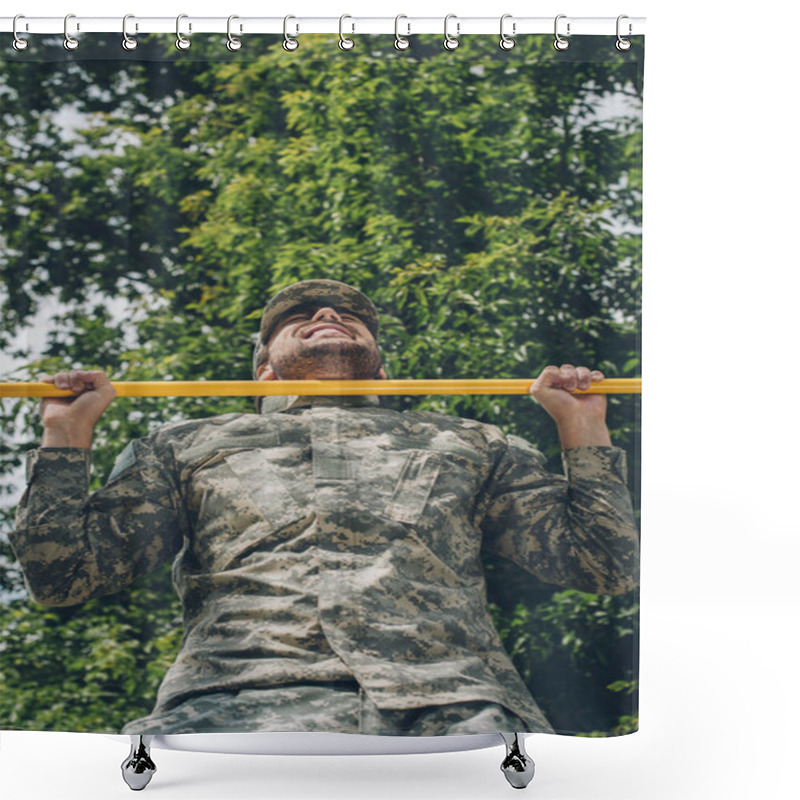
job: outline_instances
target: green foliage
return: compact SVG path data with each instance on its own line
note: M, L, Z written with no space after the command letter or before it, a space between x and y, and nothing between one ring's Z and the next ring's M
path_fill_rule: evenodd
M137 587L109 597L93 600L79 608L45 609L22 599L0 604L0 687L0 719L4 727L32 730L61 730L114 733L133 718L146 715L151 710L160 681L177 652L181 636L179 603L171 590L168 570L160 570Z
M556 54L548 37L527 37L508 53L499 52L495 37L468 37L456 53L443 53L439 37L419 37L410 52L397 53L388 37L359 38L358 54L341 54L331 36L304 36L298 53L286 54L278 37L254 37L239 55L196 36L191 51L178 54L167 37L143 37L136 53L120 54L118 38L97 35L76 56L43 41L47 60L37 61L9 50L0 61L0 275L7 290L0 306L3 347L19 366L11 377L20 379L73 366L105 369L115 380L250 378L250 352L262 306L272 292L303 278L328 277L353 283L371 295L381 311L381 347L391 377L534 377L546 364L570 361L599 367L612 377L640 374L641 62L591 37L575 39L568 53ZM3 686L0 724L56 729L109 729L145 711L176 642L175 611L145 583L73 611L47 611L18 599L0 606L7 641L0 652ZM531 583L500 565L488 564L490 586L510 650L550 714L575 703L541 677L563 667L595 687L634 677L607 673L591 642L631 647L612 616L634 607L631 599L578 599ZM97 430L94 485L104 480L123 444L166 421L252 409L241 399L186 398L114 402ZM475 417L532 440L557 464L558 444L552 424L526 397L455 397L388 399L395 409L422 408ZM4 400L2 411L3 519L6 530L20 489L22 456L40 437L35 403ZM614 442L628 449L633 493L637 498L639 400L621 396L610 401L609 420ZM583 716L580 730L609 729L626 711L617 692L614 701ZM6 544L0 544L0 590L20 598L22 584Z
M556 730L575 732L593 731L592 736L619 735L635 731L638 726L638 666L635 647L638 637L638 601L630 596L599 596L566 589L538 603L519 602L509 611L496 605L492 609L497 628L515 665Z

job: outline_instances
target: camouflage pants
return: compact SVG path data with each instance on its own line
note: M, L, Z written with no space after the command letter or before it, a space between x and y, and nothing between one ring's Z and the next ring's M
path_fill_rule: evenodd
M527 727L518 717L502 706L484 701L477 701L405 710L379 710L356 683L290 686L204 695L187 701L171 710L154 714L127 724L121 732L129 734L155 734L249 732L287 732L310 731L358 734L423 736L479 734L524 731Z

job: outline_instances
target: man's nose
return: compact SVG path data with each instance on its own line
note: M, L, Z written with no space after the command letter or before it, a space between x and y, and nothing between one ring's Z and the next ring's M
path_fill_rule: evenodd
M341 318L336 310L331 307L322 307L313 315L312 321L317 321L325 319L332 319L341 322Z

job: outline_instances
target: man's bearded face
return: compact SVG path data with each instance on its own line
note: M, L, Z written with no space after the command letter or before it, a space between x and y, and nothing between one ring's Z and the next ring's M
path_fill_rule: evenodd
M278 380L332 380L366 380L380 377L381 359L374 337L361 319L345 310L327 306L300 306L287 312L273 331L267 344L268 360L267 368L272 370ZM258 376L265 378L264 372L260 371Z

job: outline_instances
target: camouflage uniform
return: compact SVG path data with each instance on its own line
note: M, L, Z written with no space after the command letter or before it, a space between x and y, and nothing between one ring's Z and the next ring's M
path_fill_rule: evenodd
M174 580L185 610L185 635L181 651L162 682L153 714L126 727L127 731L169 733L206 730L250 730L288 723L266 721L265 701L278 709L301 691L311 724L291 713L292 728L353 732L352 725L326 713L313 687L355 689L360 732L454 732L446 721L449 708L512 710L518 730L552 730L505 653L488 613L481 548L509 558L544 581L595 593L620 593L634 587L637 567L637 536L625 480L624 452L615 447L584 447L564 452L565 477L547 472L541 454L523 440L479 422L426 412L394 412L371 397L265 399L261 414L233 414L167 425L124 449L105 487L88 495L89 452L53 447L30 453L29 483L12 537L32 598L46 605L72 605L119 589L165 560L174 558ZM231 700L229 716L223 703L209 725L199 721L216 695ZM485 722L490 730L505 729L506 721Z

